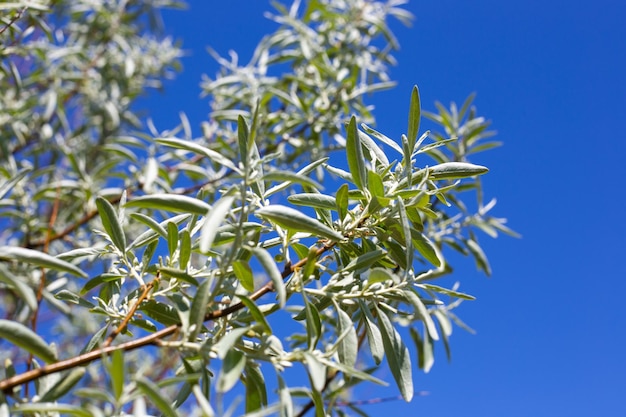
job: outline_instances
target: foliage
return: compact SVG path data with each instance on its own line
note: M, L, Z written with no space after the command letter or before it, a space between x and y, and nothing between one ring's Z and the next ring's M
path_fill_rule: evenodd
M1 355L4 360L0 414L122 415L157 409L162 415L177 415L177 409L214 416L237 413L295 415L345 415L349 408L361 412L349 398L352 389L363 382L383 384L379 370L388 367L405 401L413 398L413 372L416 367L428 372L434 362L433 344L440 339L448 351L453 322L465 327L452 310L471 295L431 283L453 271L444 255L451 249L473 257L481 271L492 273L474 231L513 233L489 213L496 200L483 205L480 176L488 169L469 162L467 157L495 146L485 119L477 116L470 97L459 110L454 104L428 116L443 132L420 134L421 108L417 86L411 92L407 131L397 142L374 129L373 109L366 100L370 93L391 87L388 71L397 42L387 24L391 16L407 24L411 17L399 0L331 0L278 5L272 18L280 27L260 42L249 64L241 66L235 53L228 59L215 55L222 69L214 79L206 77L201 85L213 109L197 138L184 114L178 127L160 133L149 120L144 124L133 104L136 98L178 69L181 52L159 29L159 8L181 6L170 0L39 1L3 3L0 75L0 226ZM244 404L225 409L230 393L243 395ZM467 190L479 197L476 210L467 207ZM309 385L294 381L306 373Z

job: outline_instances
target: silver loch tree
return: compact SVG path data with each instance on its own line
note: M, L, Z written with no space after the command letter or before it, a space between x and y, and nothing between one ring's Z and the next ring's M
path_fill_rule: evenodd
M158 25L160 8L183 6L173 0L18 0L0 4L0 343L0 416L246 415L319 416L365 414L358 401L360 384L395 384L406 402L414 397L413 372L418 369L428 372L434 362L433 347L436 340L448 346L453 323L465 327L454 312L461 301L474 297L434 283L453 271L445 256L451 249L472 257L487 275L491 270L474 232L513 234L502 219L490 216L494 201L484 204L479 178L488 168L468 162L469 156L496 146L486 120L476 114L471 97L459 107L437 105L438 113L422 113L418 89L407 92L408 122L405 135L393 140L378 130L367 98L374 92L394 86L387 73L397 41L387 25L390 18L406 23L412 18L399 0L315 0L275 6L276 31L261 40L248 65L215 55L222 69L216 77L205 77L201 85L212 110L196 136L184 114L178 127L162 132L136 113L135 99L178 71L181 52ZM430 119L434 131L419 131L422 116ZM390 369L390 381L381 380L383 369ZM478 199L466 206L466 197Z

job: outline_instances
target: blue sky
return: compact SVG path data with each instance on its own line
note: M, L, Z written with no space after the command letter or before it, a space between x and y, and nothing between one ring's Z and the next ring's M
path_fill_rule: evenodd
M393 27L403 48L396 55L399 65L390 72L399 85L394 90L371 96L380 130L395 138L404 132L411 86L419 85L424 108L433 109L434 100L462 102L469 93L476 91L478 112L491 120L505 146L477 156L475 162L491 168L484 180L487 197L497 196L496 215L509 218L509 225L524 236L520 240L504 237L494 240L481 238L494 272L491 279L478 274L469 259L456 267L463 289L479 299L460 308L461 317L479 332L473 336L457 328L452 338L452 364L446 363L442 349L430 374L415 374L415 389L430 391L430 396L416 397L412 403L394 402L367 407L372 416L397 411L410 415L486 417L494 416L626 416L624 392L626 385L626 362L622 346L626 340L626 314L622 299L626 291L626 197L622 191L626 156L626 24L626 3L617 0L576 1L412 0L407 7L417 16L411 29L394 22ZM189 56L183 60L185 70L175 81L168 83L166 93L154 95L146 102L160 129L175 125L177 112L184 109L196 128L209 112L207 101L198 99L201 73L215 74L217 66L205 51L207 44L223 54L234 48L245 63L258 40L275 26L261 14L270 8L269 2L244 0L214 1L191 0L188 12L168 12L165 16L166 30L182 40ZM372 386L371 397L388 393Z

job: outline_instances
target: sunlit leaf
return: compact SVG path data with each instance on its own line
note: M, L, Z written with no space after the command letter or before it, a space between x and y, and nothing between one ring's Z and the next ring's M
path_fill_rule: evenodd
M0 337L36 356L40 358L47 363L51 363L56 362L57 359L55 351L47 344L43 338L24 325L15 321L0 319Z
M260 216L265 218L288 230L295 232L306 232L335 241L339 241L343 240L343 235L320 222L307 216L301 212L289 207L278 205L271 205L259 209L256 213Z
M84 278L88 275L77 267L70 263L49 255L45 253L30 249L11 246L0 246L0 260L13 261L19 261L59 271L67 272Z

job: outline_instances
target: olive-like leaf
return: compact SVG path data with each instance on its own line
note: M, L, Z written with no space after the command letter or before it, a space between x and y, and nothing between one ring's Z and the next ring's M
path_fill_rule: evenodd
M197 291L192 301L190 309L190 316L189 321L192 329L189 333L189 339L191 342L195 342L196 337L202 328L210 298L211 280L205 279L198 287Z
M489 169L483 166L473 164L465 162L445 162L429 168L429 178L438 180L443 179L456 179L470 177L487 173Z
M286 301L286 294L285 285L283 281L283 278L273 258L267 250L259 247L256 247L251 249L255 256L259 261L261 265L270 278L273 284L274 290L276 292L278 301L280 306L283 307Z
M190 197L184 195L168 194L152 194L134 198L133 200L126 202L126 207L131 207L144 208L169 211L181 213L188 213L201 215L205 215L211 208L207 203L196 198Z
M84 375L86 371L85 367L79 367L72 370L60 379L43 395L39 401L43 403L47 402L51 402L56 400L60 398L67 393L81 380Z
M352 116L347 129L346 150L349 170L352 176L352 178L356 186L361 190L363 190L366 182L366 169L364 157L362 150L362 147L356 124L356 117Z
M39 251L25 248L9 246L0 246L0 260L15 260L51 269L71 273L81 277L86 278L87 274L73 264Z
M303 193L292 195L287 198L290 203L297 205L312 207L317 208L333 210L337 210L337 206L335 198L330 196L318 193Z
M228 214L235 198L232 196L224 196L216 202L209 212L204 220L204 224L202 228L202 233L200 239L200 252L207 252L211 247L217 234L219 226L220 226Z
M4 283L18 295L20 299L24 301L32 311L36 311L38 307L37 299L34 290L11 272L4 264L0 263L0 282Z
M360 309L362 313L362 317L365 325L369 348L376 365L380 364L384 356L384 348L381 333L375 322L373 316L363 300L359 300Z
M47 344L43 338L21 323L9 320L0 319L0 338L3 338L17 346L38 357L47 363L51 363L56 362L57 359L55 351Z
M233 162L216 151L210 149L188 140L183 140L175 138L158 138L155 142L168 146L193 152L207 157L217 163L231 169L236 172L241 173L241 172Z
M234 349L229 350L224 359L222 368L218 376L215 389L219 393L223 393L229 391L238 381L245 367L246 361L246 356L241 351Z
M412 90L410 106L409 113L408 126L408 130L407 134L411 150L413 151L416 141L420 123L421 113L421 109L419 91L417 86L415 85Z
M124 253L126 248L126 238L124 232L114 208L108 200L100 196L96 200L96 205L101 218L102 223L105 230L111 239L111 240L117 249Z
M158 386L151 381L145 378L141 377L135 380L137 387L152 403L164 416L169 417L177 417L178 415L171 405L169 400L161 393Z
M385 353L390 370L403 397L407 402L411 401L414 393L413 389L412 370L409 350L404 343L401 337L386 314L376 307L379 325L383 342Z
M269 220L286 229L295 232L307 232L317 236L337 242L343 240L343 235L320 222L311 218L299 211L289 207L280 205L270 205L257 210L258 215Z

